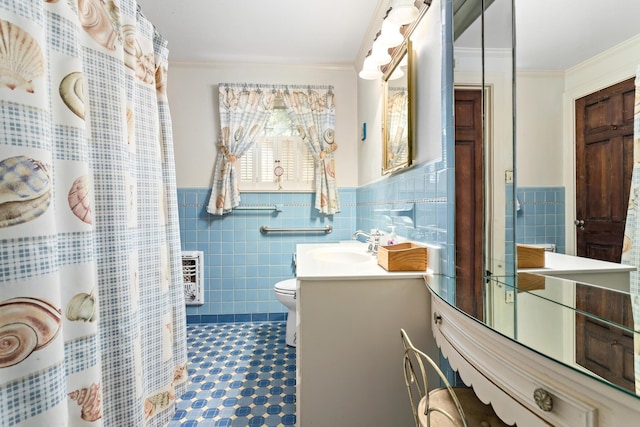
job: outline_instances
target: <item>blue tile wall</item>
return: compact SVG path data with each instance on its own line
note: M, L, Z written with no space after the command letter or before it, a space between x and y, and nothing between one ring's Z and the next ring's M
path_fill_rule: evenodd
M205 303L201 306L187 306L187 323L210 323L240 321L283 320L286 310L275 298L273 287L276 282L294 277L292 258L297 243L326 243L350 239L356 225L355 213L356 189L340 188L341 212L332 216L320 215L314 207L316 197L310 193L242 193L241 205L254 207L276 205L281 211L258 210L238 211L222 216L215 216L205 212L211 190L207 188L177 188L182 250L200 250L204 252L204 275ZM330 224L334 229L331 234L319 233L261 234L259 228L264 225L272 228L295 227L322 227Z
M516 211L516 234L518 243L532 244L551 243L556 244L556 252L566 253L565 230L565 187L519 187L516 191L516 196L521 208Z
M391 225L395 225L397 234L414 241L435 244L441 246L441 273L451 276L455 274L454 255L454 233L450 232L454 227L454 207L455 198L448 195L454 195L454 168L445 168L443 160L433 163L423 164L360 188L356 192L357 196L356 219L357 228L368 231L374 227L389 233Z

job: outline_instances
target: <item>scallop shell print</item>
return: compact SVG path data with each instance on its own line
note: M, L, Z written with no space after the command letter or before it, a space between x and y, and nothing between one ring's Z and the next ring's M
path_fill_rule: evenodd
M83 292L75 295L67 305L66 314L67 319L74 321L92 322L97 320L97 308L96 299L93 293L89 294Z
M326 166L326 171L328 175L332 178L335 178L335 166L334 159L331 159Z
M53 341L59 332L61 321L61 310L46 301L37 298L19 297L6 300L0 302L0 368L16 365L24 360L33 352L43 348Z
M147 398L144 404L145 414L147 419L154 415L159 408L161 410L167 407L173 402L175 398L173 390L161 392Z
M156 70L155 76L156 88L157 92L165 97L167 93L166 85L167 86L167 66L159 66Z
M84 93L83 74L80 72L72 72L63 78L59 87L59 92L63 101L72 112L82 119L84 119Z
M91 200L91 183L89 175L84 175L77 178L73 183L68 194L68 204L75 216L87 224L92 224L92 218L93 216Z
M0 87L7 87L12 90L17 89L22 89L29 93L34 93L33 80L44 74L44 56L42 50L35 39L28 33L18 26L8 21L0 20Z
M125 55L125 65L134 71L137 78L146 83L154 83L155 79L155 59L152 52L145 54L144 53L137 39L135 26L131 25L124 25L122 28L123 44Z
M77 402L82 407L81 414L81 418L86 421L95 421L101 418L101 406L100 387L98 383L94 383L89 387L76 390L68 394L69 398Z
M80 22L84 30L97 42L101 45L110 50L115 50L115 43L118 38L118 32L116 29L116 24L119 20L119 10L113 1L93 0L78 0L78 14Z
M15 156L0 161L0 227L5 227L30 221L42 215L47 209L50 203L51 195L51 177L47 166L39 161L23 156Z
M176 385L186 381L188 377L187 364L187 363L182 364L184 365L179 365L174 367L172 385Z
M325 142L329 144L333 144L335 142L334 139L334 130L330 128L327 128L323 133L323 138Z

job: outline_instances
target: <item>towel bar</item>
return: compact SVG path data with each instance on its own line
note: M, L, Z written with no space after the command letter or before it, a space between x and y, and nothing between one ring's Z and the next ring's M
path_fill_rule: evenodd
M264 225L260 227L260 231L262 234L266 234L270 232L323 232L327 234L331 233L334 228L330 225L323 227L313 228L315 227L299 228L270 228Z
M243 205L233 208L233 210L269 210L276 211L280 212L281 210L278 205Z

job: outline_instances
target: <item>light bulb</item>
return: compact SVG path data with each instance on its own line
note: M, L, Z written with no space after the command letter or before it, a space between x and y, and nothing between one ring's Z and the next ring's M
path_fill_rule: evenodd
M392 22L398 25L405 25L411 23L418 17L419 13L419 9L415 5L413 0L396 0L392 2L392 7L387 18Z
M363 67L358 76L363 79L372 80L378 79L382 77L382 73L377 64L371 61L371 57L367 56L363 62Z
M382 73L378 68L372 69L368 69L364 68L359 72L359 77L366 80L375 80L381 78L383 74Z
M388 48L376 40L373 45L371 54L368 58L370 62L374 64L379 66L387 64L391 61L391 57L388 52Z
M404 40L404 36L400 33L399 29L400 27L388 20L384 20L382 26L380 35L377 40L380 44L385 46L389 48L397 46L401 44Z

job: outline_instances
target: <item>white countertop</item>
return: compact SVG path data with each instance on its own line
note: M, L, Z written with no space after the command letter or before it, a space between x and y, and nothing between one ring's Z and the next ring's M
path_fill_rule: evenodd
M627 293L630 291L630 272L636 270L636 267L628 265L598 260L587 258L549 252L545 252L545 268L528 268L518 269L518 273L534 273L548 276L564 278L585 284L589 284Z
M355 240L336 243L308 244L296 244L296 277L301 280L310 279L342 280L377 279L402 278L420 278L431 270L423 271L389 272L377 264L377 257L372 254L367 254L367 244ZM335 246L335 253L348 252L356 252L360 254L366 254L368 258L361 257L365 260L350 261L345 259L320 259L314 255L314 251L318 249L331 252Z
M526 268L518 269L519 272L546 274L551 274L598 273L611 273L635 271L636 267L628 265L563 254L551 252L545 252L545 268Z

